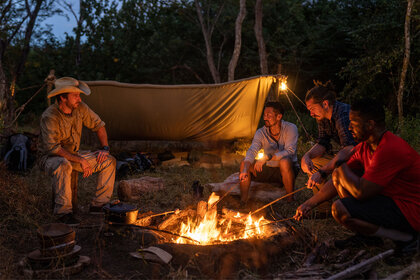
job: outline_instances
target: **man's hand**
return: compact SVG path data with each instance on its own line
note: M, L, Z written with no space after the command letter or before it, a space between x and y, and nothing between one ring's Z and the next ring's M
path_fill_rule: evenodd
M248 173L246 172L241 172L239 175L239 179L240 181L244 181L248 179Z
M321 175L320 172L314 172L316 173L312 174L307 183L307 188L311 189L317 185L321 184L324 180Z
M254 170L257 172L262 172L263 165L270 159L273 158L268 156L269 155L264 155L264 157L256 161L254 165Z
M262 168L265 163L265 160L264 159L260 159L256 161L254 165L254 167L255 171L260 172L262 171Z
M294 217L295 220L299 221L303 219L303 218L308 216L308 215L312 209L312 207L306 203L303 203L297 208L296 213Z
M85 178L90 176L91 174L92 176L93 170L91 166L87 160L83 158L82 157L80 163L83 170L83 177Z
M312 161L307 155L303 156L303 157L301 161L301 167L304 172L308 174L311 174L314 168L313 162Z
M96 160L98 165L104 162L107 158L109 154L109 151L101 150L97 150L99 151L95 152L97 155Z

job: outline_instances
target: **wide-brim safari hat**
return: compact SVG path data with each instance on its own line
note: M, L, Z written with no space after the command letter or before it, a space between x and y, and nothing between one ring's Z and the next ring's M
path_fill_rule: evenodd
M57 79L54 84L55 84L55 89L50 92L49 92L47 97L50 98L58 95L63 93L67 93L76 92L83 93L86 95L90 95L91 92L89 86L84 82L78 80L71 77L63 77L58 79Z

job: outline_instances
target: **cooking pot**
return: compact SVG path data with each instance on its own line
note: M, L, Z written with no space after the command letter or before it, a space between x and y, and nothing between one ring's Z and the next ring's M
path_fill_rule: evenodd
M31 252L27 256L27 258L31 267L33 270L44 269L48 269L68 266L76 263L79 257L79 253L82 247L75 245L71 251L65 254L58 256L43 256L41 250L37 249Z
M57 256L68 253L74 249L75 243L75 231L69 226L65 224L59 223L54 223L41 226L37 231L38 238L41 246L40 251L43 256Z
M103 208L105 215L105 220L108 222L115 223L128 224L132 224L136 222L137 220L138 213L138 209L136 206L128 204L122 203L121 202L117 204L106 204Z

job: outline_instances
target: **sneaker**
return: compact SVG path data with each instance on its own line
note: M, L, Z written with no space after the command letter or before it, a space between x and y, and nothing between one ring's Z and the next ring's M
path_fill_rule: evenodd
M57 222L63 223L68 225L71 226L78 226L80 224L80 220L77 219L73 214L74 213L68 213L61 216L57 219Z
M89 214L98 215L104 214L103 208L104 206L105 205L95 206L91 204L89 207Z
M419 252L420 250L420 242L419 238L420 238L418 234L414 234L413 238L411 240L407 241L393 241L396 247L395 249L395 253L400 255L403 256L413 255Z
M374 246L379 247L384 245L384 243L382 239L378 237L372 236L366 236L359 234L355 235L343 240L335 240L334 244L336 248L342 249L350 247L370 246Z

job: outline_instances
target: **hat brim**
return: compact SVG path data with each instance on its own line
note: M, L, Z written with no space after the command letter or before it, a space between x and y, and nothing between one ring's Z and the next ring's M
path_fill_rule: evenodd
M79 81L79 85L78 87L72 86L66 86L58 88L55 89L48 93L47 98L51 98L60 94L65 93L77 92L82 93L86 95L90 95L91 92L89 87L85 82Z

